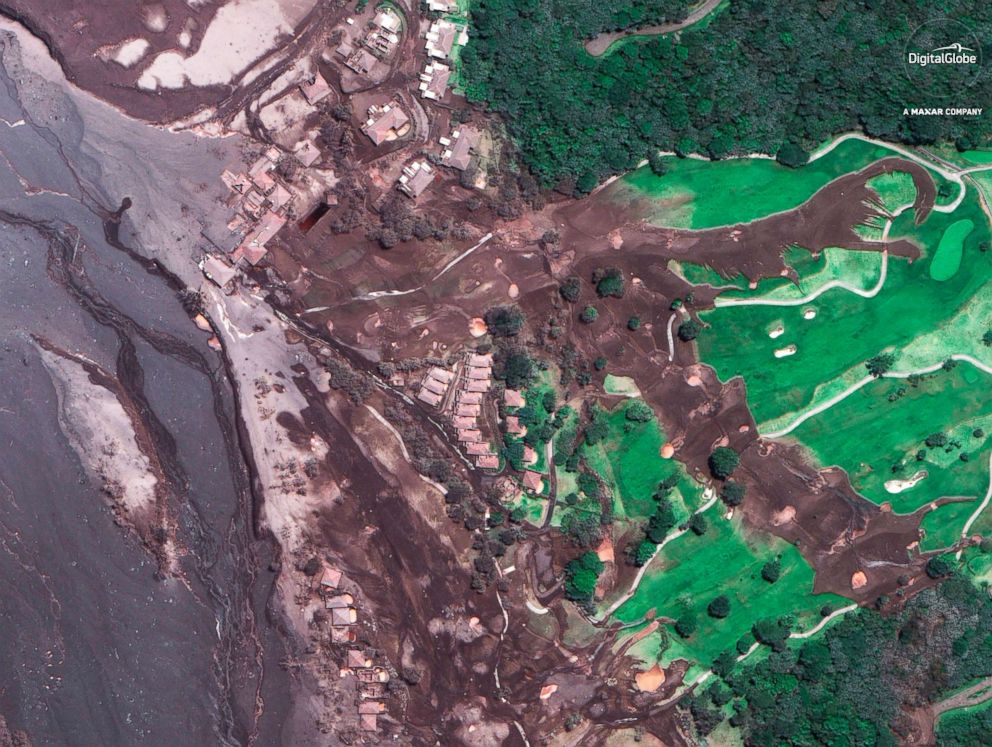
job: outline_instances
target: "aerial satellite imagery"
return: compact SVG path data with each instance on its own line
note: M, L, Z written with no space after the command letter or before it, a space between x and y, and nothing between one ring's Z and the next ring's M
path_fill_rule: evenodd
M992 724L992 2L979 0L0 0L0 747L462 747L990 747Z

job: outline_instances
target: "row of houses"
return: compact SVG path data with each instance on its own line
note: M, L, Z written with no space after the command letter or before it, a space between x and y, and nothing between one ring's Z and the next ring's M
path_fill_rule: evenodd
M476 466L485 469L499 469L499 457L493 450L490 443L483 435L477 421L481 414L482 401L492 384L492 356L488 354L469 353L465 360L460 379L460 390L457 397L457 406L451 421L457 430L459 443L469 456L474 457Z
M231 258L234 263L243 258L255 266L267 253L266 244L287 222L286 212L294 195L274 171L282 154L272 145L244 172L238 174L225 169L221 178L230 191L229 204L237 210L228 227L231 231L242 236L242 240L233 252Z
M372 732L378 731L378 717L387 710L381 699L386 695L385 685L389 680L389 674L383 667L375 666L373 661L362 648L352 647L346 650L344 666L340 670L341 677L353 676L357 677L359 697L357 707L361 730ZM318 588L331 621L331 640L336 643L354 644L357 639L354 628L359 618L352 595L341 590L342 572L326 565L319 579Z

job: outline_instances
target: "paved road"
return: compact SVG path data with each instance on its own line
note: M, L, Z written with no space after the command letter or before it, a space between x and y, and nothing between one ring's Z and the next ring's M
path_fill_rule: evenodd
M644 27L636 30L605 33L601 34L586 42L585 47L589 55L600 56L615 42L623 38L631 36L651 36L672 33L683 29L695 24L707 16L721 4L722 0L705 0L681 22Z

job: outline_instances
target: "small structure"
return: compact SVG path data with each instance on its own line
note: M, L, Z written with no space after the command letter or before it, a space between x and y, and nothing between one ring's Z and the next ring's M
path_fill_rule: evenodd
M357 639L357 635L350 627L340 626L331 627L331 641L335 643L352 643Z
M415 161L403 168L403 172L399 178L398 189L412 199L419 197L430 185L434 181L435 171L427 161Z
M374 67L378 60L368 49L362 48L355 50L351 46L342 44L338 49L339 53L347 49L353 50L346 56L345 64L356 73L363 74L368 74Z
M360 703L359 706L359 714L377 714L385 712L385 704L378 701L367 700Z
M335 609L346 608L355 602L351 594L341 594L339 595L328 597L325 601L325 609Z
M319 583L321 591L325 593L336 590L340 583L342 576L341 571L333 568L325 567L321 575Z
M494 454L489 454L487 455L481 455L477 457L476 464L479 468L486 469L492 469L494 470L499 468L499 457Z
M449 67L437 61L428 63L420 77L421 82L419 87L422 97L433 100L440 100L444 97L451 72Z
M508 407L523 407L526 403L524 396L518 390L506 389L504 393L504 404Z
M222 288L226 287L237 275L237 270L219 257L212 255L208 255L201 263L200 267L205 276Z
M446 383L450 383L454 380L455 376L454 372L445 369L438 366L434 366L429 370L428 374L432 377L440 380Z
M524 451L523 460L524 464L530 465L535 464L538 460L538 454L534 449L529 446L525 446Z
M357 669L369 667L371 662L365 655L363 651L359 649L349 649L346 656L346 666L351 669Z
M482 368L470 367L468 371L468 380L489 380L491 377L491 368Z
M426 34L426 42L425 46L428 56L442 60L448 59L455 44L459 37L460 28L450 21L445 19L437 19L430 27Z
M486 379L472 380L468 381L465 387L465 392L478 393L486 393L491 387L491 380L487 378Z
M332 626L347 626L354 625L357 621L357 611L351 607L340 607L331 610L331 622Z
M483 398L483 393L462 391L458 396L458 403L462 404L481 405Z
M428 0L428 9L433 12L448 13L457 10L457 4L455 0Z
M400 107L387 104L381 108L375 107L369 109L369 118L361 129L373 142L377 146L385 142L395 140L410 131L411 127L409 117Z
M441 160L443 165L463 171L467 169L471 162L472 153L481 139L481 133L473 128L465 126L453 131L449 146L442 153Z
M439 395L444 395L447 390L447 385L431 377L426 377L422 384L422 388Z
M452 425L456 428L460 429L467 428L475 428L477 424L477 418L455 416L452 420Z
M377 731L377 716L374 714L360 714L360 726L363 731Z
M314 74L311 78L300 85L300 90L309 104L315 105L328 96L332 91L331 87L319 72Z
M481 405L477 404L463 404L459 403L456 408L455 414L458 416L464 416L479 417L481 414Z
M244 257L252 266L257 265L267 252L266 245L287 222L287 218L272 212L266 212L238 247L234 251L231 256L237 261Z
M526 489L536 494L543 493L544 485L543 479L540 473L530 470L525 470L523 478L523 484Z
M468 365L471 367L479 367L488 368L492 366L493 360L492 354L470 354L468 358Z
M474 442L478 443L483 441L483 439L481 431L476 429L462 429L458 431L458 440L462 443L470 443Z
M388 8L386 8L377 13L373 20L373 24L384 32L396 34L401 28L401 21L394 11Z
M489 455L493 453L489 444L484 442L471 442L466 444L466 450L469 455L476 456L480 456Z
M293 150L293 155L304 167L309 168L322 157L322 153L312 140L305 139L297 143Z

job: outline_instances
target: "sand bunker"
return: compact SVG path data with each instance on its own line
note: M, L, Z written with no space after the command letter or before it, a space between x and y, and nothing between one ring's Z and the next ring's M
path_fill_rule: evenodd
M550 684L543 687L540 692L540 696L539 696L541 700L546 700L552 696L558 689L558 684Z
M915 487L915 486L929 475L925 470L919 470L910 478L906 480L889 480L884 483L884 487L887 492L891 494L897 494Z
M780 336L784 333L785 329L783 325L779 325L774 328L768 332L770 338L774 339Z
M857 571L852 575L851 582L851 588L855 590L865 587L867 585L868 581L866 574L862 571Z
M471 336L477 338L487 334L487 326L485 322L482 318L472 318L469 323L469 332Z
M686 380L687 384L692 387L697 387L701 386L703 382L698 375L690 375Z
M517 284L514 283L510 284L507 293L510 299L516 299L519 295L519 288Z
M675 451L674 447L671 443L667 442L660 447L660 456L665 459L671 459L674 455Z
M635 677L635 683L638 689L643 692L655 692L666 680L666 676L664 671L657 663L649 669L638 673Z
M786 347L778 349L774 351L774 356L777 358L782 358L790 356L797 352L797 347L794 343Z
M143 58L149 49L150 44L146 39L138 38L126 42L118 47L112 58L114 62L126 68L131 67Z
M816 317L817 313L816 309L812 308L808 308L803 311L803 318L806 320L811 320Z

